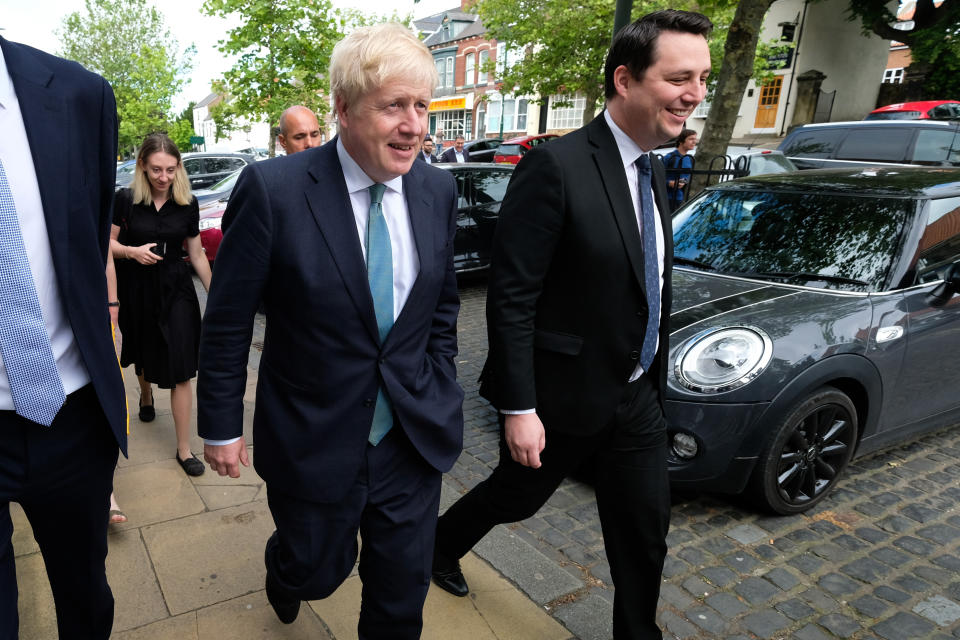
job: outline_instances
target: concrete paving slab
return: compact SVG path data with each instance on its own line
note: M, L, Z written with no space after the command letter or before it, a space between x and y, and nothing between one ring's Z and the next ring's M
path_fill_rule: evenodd
M254 593L212 606L201 609L197 612L198 634L201 639L214 638L228 638L232 640L258 640L278 638L285 640L334 640L323 623L308 606L302 605L299 616L295 622L286 626L278 620L263 591Z
M15 555L15 557L38 552L39 548L33 536L29 522L21 506L16 503L10 503L10 513L14 528L12 539Z
M266 539L274 531L274 523L264 502L256 502L218 511L205 513L144 527L142 533L169 610L174 615L232 599L262 589L265 573L263 565L263 550Z
M123 468L116 470L114 483L116 497L128 519L126 523L114 526L121 530L188 516L205 511L205 506L189 477L185 474L176 461L172 459Z
M18 607L20 622L20 639L48 639L57 637L57 627L54 603L42 557L38 552L16 558L17 583L19 592Z
M190 612L182 615L166 619L135 629L112 634L112 640L200 640L197 622L197 612Z
M518 586L537 603L542 605L583 588L585 584L565 571L528 543L504 527L495 527L473 548L476 553ZM468 584L472 579L469 574L465 574Z
M217 510L251 502L256 499L262 487L255 485L242 485L232 486L211 485L207 486L195 486L208 510Z
M599 596L591 593L568 604L558 607L554 614L560 620L581 640L608 640L613 637L612 620L612 604Z
M106 564L108 580L114 595L115 603L114 632L140 627L167 618L169 614L150 562L145 546L138 530L134 529L110 534L108 538L108 554Z

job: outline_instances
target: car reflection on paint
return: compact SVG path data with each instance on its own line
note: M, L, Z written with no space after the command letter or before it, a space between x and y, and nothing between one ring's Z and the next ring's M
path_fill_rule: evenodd
M780 514L801 512L815 506L837 485L851 458L960 421L960 359L951 356L960 346L960 251L960 169L905 169L822 170L744 178L709 188L673 217L675 259L666 405L670 443L669 465L673 486L750 495L759 506Z

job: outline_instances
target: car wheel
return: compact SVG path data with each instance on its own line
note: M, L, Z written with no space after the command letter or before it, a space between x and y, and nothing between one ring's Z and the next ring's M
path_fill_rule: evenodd
M793 514L808 510L826 497L836 484L851 458L856 444L858 426L856 409L847 395L832 387L824 387L812 393L797 403L780 423L762 452L753 477L753 495L761 506L779 514Z

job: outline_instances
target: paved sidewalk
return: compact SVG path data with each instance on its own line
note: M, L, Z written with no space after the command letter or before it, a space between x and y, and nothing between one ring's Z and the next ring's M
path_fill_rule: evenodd
M111 526L107 572L116 601L114 637L120 640L203 640L213 638L250 639L355 638L360 601L360 582L355 573L328 599L302 605L299 619L290 626L280 624L264 595L263 545L274 527L266 502L265 485L252 469L243 469L240 479L222 478L208 471L197 479L186 476L174 459L175 441L168 391L156 391L157 420L144 424L137 419L138 389L131 367L124 372L128 403L131 408L130 459L121 458L115 477L116 494L129 522ZM431 585L425 608L424 640L463 638L471 640L560 640L573 637L543 609L473 553L463 563L470 577L471 596L457 599ZM21 640L49 640L57 637L55 613L42 559L20 506L11 505L15 529L14 538L20 596ZM258 355L253 349L248 390L245 399L247 439L249 443ZM444 487L443 508L456 498L454 491ZM192 449L201 453L202 441L195 436Z

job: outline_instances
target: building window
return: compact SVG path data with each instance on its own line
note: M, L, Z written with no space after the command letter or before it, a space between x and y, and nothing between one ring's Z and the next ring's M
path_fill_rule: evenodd
M711 104L709 100L705 98L705 99L700 102L691 117L698 118L706 118L708 117Z
M564 96L556 95L550 97L550 103L548 119L548 129L573 129L581 127L583 123L583 114L586 104L584 96L578 94L574 96ZM561 101L566 101L569 106L555 107L554 104Z
M481 101L477 110L477 138L481 138L485 136L487 130L486 125L487 125L486 116L486 101Z
M502 102L498 101L492 101L491 99L487 113L487 131L499 133L500 129L500 118L502 106Z
M437 58L435 61L438 77L438 89L443 89L445 80L446 72L446 58Z
M486 69L489 59L489 50L483 50L479 52L479 67L478 71L477 84L484 85L488 83L488 73Z
M516 131L526 131L527 127L527 121L528 99L521 99L517 101L516 118Z
M475 79L474 75L475 71L475 53L468 53L465 57L464 85L471 85L475 84Z
M891 69L885 69L882 82L885 83L889 83L898 84L903 82L904 68L895 68Z
M453 110L451 111L442 111L437 113L436 127L434 131L438 130L443 132L445 140L454 140L457 135L462 135L466 137L468 132L466 116L465 110Z
M452 90L454 87L454 68L455 70L454 62L455 60L453 56L449 56L446 60L446 75L445 86Z
M498 77L502 77L505 68L506 56L506 47L505 43L498 43L496 55L496 70Z

